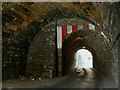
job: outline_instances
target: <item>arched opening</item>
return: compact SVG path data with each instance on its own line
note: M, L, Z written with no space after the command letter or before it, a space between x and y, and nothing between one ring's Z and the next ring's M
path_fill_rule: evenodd
M77 69L78 67L78 69L81 68L89 68L87 69L92 68L97 69L97 68L99 64L98 60L99 60L97 53L99 53L95 50L97 49L96 46L95 42L92 41L90 37L87 36L87 32L89 31L77 31L77 34L76 32L74 33L73 33L66 38L63 44L62 49L62 74L64 75L73 74ZM81 61L83 62L79 63L78 63L79 61L78 60L79 58L83 59ZM83 37L87 37L87 39L85 38ZM82 64L84 63L84 65L80 65ZM90 31L89 33L91 34ZM82 57L79 57L80 56Z
M75 58L74 56L75 60L75 67L76 69L85 68L93 68L93 58L92 54L89 50L82 48L84 49L79 49L75 54Z

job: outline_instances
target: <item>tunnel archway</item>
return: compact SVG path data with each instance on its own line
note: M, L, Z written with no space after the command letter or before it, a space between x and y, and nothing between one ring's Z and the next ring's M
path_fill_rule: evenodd
M87 21L92 24L98 27L99 27L99 25L91 19L90 19L86 16L82 16L78 14L77 13L73 16L67 12L65 14L69 15L67 16L66 15L62 15L60 14L61 12L57 9L53 10L51 10L45 15L44 19L37 23L38 24L34 23L30 24L30 28L31 28L29 32L30 32L30 37L28 37L28 39L26 40L30 41L29 44L30 46L28 47L32 46L30 44L35 40L36 42L35 38L34 40L32 39L36 36L37 37L37 33L40 32L40 33L43 32L48 33L52 31L53 34L54 32L54 30L50 29L52 30L45 30L45 27L48 26L49 26L48 23L52 23L52 25L55 29L55 23L54 21L56 18L56 16L58 20L65 18L68 18L68 17L69 16L69 17L70 19L72 16L72 18L76 17L78 21L78 18L85 19L83 20ZM97 48L98 47L100 48L103 47L103 49L99 50L101 49L98 49L97 52L99 52L99 53L103 51L104 51L105 47L107 47L106 45L106 41L104 37L103 38L100 34L98 35L97 31L96 33L95 31L93 35L87 35L93 38L91 39L95 39L99 38L100 39L96 40L97 42L94 43L96 44L92 43L87 42L87 43L88 44L84 44L91 50L91 52L94 54L95 54L97 53L93 53L93 52L97 51L96 50L92 48L95 46L91 47L92 44L93 45L97 44ZM38 74L38 69L33 67L34 66L30 65L33 64L34 61L36 64L36 59L37 61L36 57L32 58L30 57L29 56L29 52L34 53L30 51L32 50L29 49L28 54L27 66L25 67L27 67L27 71L25 72L30 72L30 73L32 72L36 74L37 71ZM99 67L97 68L104 66L99 64L102 63L107 62L105 61L100 61L101 58L102 60L102 55L99 56L100 57L100 58L97 63L99 63L98 66L95 64L94 63L93 67ZM46 58L42 55L40 55L36 52L37 57L41 58L40 57ZM108 55L104 54L106 55L105 59L108 60L107 57L108 59L109 53ZM104 41L98 45L97 43L99 42L97 41ZM92 55L95 57L93 58L98 57L97 55L99 55L100 54L95 55ZM39 50L37 48L37 50L35 49L34 51L36 50L36 51L38 50L39 53ZM39 35L38 36L42 36L43 34ZM51 12L54 12L52 15ZM92 32L88 32L91 33L94 31L90 31ZM36 48L36 44L35 43L35 48ZM53 57L53 55L49 56L52 57ZM82 31L81 34L83 33L84 36L84 34ZM86 39L88 38L83 37ZM86 43L85 41L81 41L84 42ZM105 53L107 50L106 48ZM70 38L72 36L71 34ZM36 69L36 72L33 72L35 71ZM47 17L52 17L50 18ZM64 12L63 10L62 12ZM55 17L53 17L54 15ZM27 35L29 36L29 34ZM47 38L46 40L48 40ZM91 45L89 45L90 43ZM46 50L45 48L44 50ZM41 51L43 51L42 49ZM33 59L35 58L35 60ZM43 61L45 61L44 59ZM94 60L93 62L95 62ZM31 64L29 64L30 62ZM41 76L40 74L39 76ZM35 29L37 30L34 30ZM33 46L34 48L34 45ZM64 58L64 55L63 56ZM104 58L104 55L103 56ZM36 66L37 68L37 65ZM44 68L44 65L43 66ZM45 66L46 68L46 65ZM64 68L64 65L63 66Z
M105 64L106 63L101 60L103 57L101 56L104 54L100 53L104 50L104 51L106 55L107 56L103 58L108 58L109 57L106 53L105 49L104 48L107 48L104 41L105 40L100 34L100 33L94 31L88 30L79 30L75 32L74 32L69 35L68 36L63 43L62 50L62 73L63 75L72 74L75 70L75 66L74 68L75 64L74 57L77 51L81 49L83 49L83 47L84 47L92 53L93 57L93 68L100 71L101 72L106 72L103 69ZM103 42L99 43L96 43L101 39L102 39L104 43L103 44L101 43ZM101 44L103 45L103 48L101 48L100 47ZM99 39L93 39L97 37Z
M90 51L86 49L85 48L83 45L83 49L79 49L75 54L75 58L74 56L75 60L75 67L76 69L85 68L93 68L93 57Z
M32 59L32 58L27 59L28 52L28 48L33 39L39 31L42 31L42 25L43 26L47 26L47 24L55 20L57 16L58 19L71 17L75 17L79 18L80 15L90 18L94 20L100 24L101 23L102 24L104 29L106 29L102 31L106 34L110 41L111 46L111 50L108 46L105 45L106 43L105 39L99 34L93 34L94 38L92 37L92 39L96 41L92 43L87 42L87 44L85 44L85 41L81 41L96 55L92 55L97 58L94 59L94 68L101 69L99 70L106 72L108 75L108 72L113 75L116 76L113 72L118 71L114 69L117 67L118 55L117 56L118 47L119 31L118 26L119 28L119 22L117 22L117 21L119 17L118 10L119 2L118 4L114 3L110 4L103 3L99 4L101 8L101 11L99 8L97 4L92 2L89 6L88 4L90 3L83 3L84 5L82 6L78 4L73 3L72 2L70 6L66 4L62 3L56 4L58 3L52 4L54 3L45 3L38 5L40 3L36 3L31 6L26 6L25 4L21 3L11 3L12 5L7 4L6 6L8 7L4 8L3 9L3 38L4 36L3 43L3 52L5 52L5 54L3 54L3 61L4 59L3 66L3 78L6 79L15 77L20 75L19 73L23 72L27 72L23 69L23 64L26 68L29 68L28 66L26 67L26 63L28 65L29 62L31 62L29 65L31 66L30 70L31 70L35 71L33 69L35 65L33 67L33 61L37 62L35 56L33 60ZM21 6L21 4L25 6L25 12ZM42 71L40 69L36 68L35 67L36 71L38 71ZM44 6L44 10L40 10L38 9L42 7L43 8ZM88 44L93 44L97 47L92 46L92 47ZM26 9L28 9L28 13L25 13ZM38 23L33 23L35 19ZM79 45L76 50L77 51L80 47ZM38 57L42 57L37 53L36 55L38 54ZM12 38L12 42L11 43L10 38ZM66 59L62 62L65 63ZM105 13L109 11L109 14ZM48 32L49 31L44 30L43 31ZM5 5L4 4L3 2L3 8ZM20 7L21 9L16 9ZM90 36L92 36L93 35L91 33ZM74 36L74 34L73 37L69 37L71 38L75 37ZM64 50L65 49L64 47L66 46L63 46ZM63 53L63 57L65 58L64 55ZM112 70L111 66L112 67L114 68ZM106 7L110 6L110 8ZM37 49L34 50L36 50L41 51ZM31 59L31 61L28 60ZM62 66L65 67L65 65ZM12 9L12 14L11 12ZM32 14L27 14L30 13ZM7 16L8 18L5 17ZM30 29L29 27L30 24ZM36 49L36 44L35 47ZM20 58L22 57L23 59ZM18 72L13 72L16 71Z

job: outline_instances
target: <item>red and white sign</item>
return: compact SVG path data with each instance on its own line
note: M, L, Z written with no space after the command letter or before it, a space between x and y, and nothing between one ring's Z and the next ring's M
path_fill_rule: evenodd
M67 35L71 33L76 31L77 30L84 29L85 30L92 29L90 30L95 30L95 26L91 24L85 24L83 25L67 25L57 26L57 47L58 49L62 48L62 44L64 41Z

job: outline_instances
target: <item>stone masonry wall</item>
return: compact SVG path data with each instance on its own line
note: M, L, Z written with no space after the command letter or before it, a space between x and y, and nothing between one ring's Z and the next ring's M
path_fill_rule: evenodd
M57 18L75 17L83 16L93 20L98 23L103 29L103 31L109 39L110 45L111 50L107 52L113 52L112 54L113 58L111 59L113 63L110 63L112 64L106 66L108 69L110 65L115 68L110 72L114 74L113 76L115 77L117 76L116 72L118 56L118 51L117 51L119 36L120 36L119 32L120 22L119 18L120 14L119 3L100 3L102 2L96 3L84 3L79 2L75 3L47 3L49 2L43 3L37 3L31 2L33 3L23 2L14 2L16 3L10 2L6 2L2 4L2 41L3 39L2 46L3 44L2 51L3 51L2 58L3 58L2 63L2 69L3 79L9 79L18 77L22 75L26 75L27 67L34 68L36 68L34 72L37 72L37 68L41 68L41 71L43 70L42 68L45 67L52 68L54 67L50 65L54 65L55 53L54 39L54 35L50 35L55 32L50 29L46 28L46 29L42 31L42 27L46 26ZM37 59L33 60L32 59L33 63L31 66L27 65L32 60L29 60L33 57L35 57L39 58L39 54L42 59L41 60L37 60ZM41 61L39 62L50 64L48 65L40 65L40 67L38 67L40 63L36 61ZM35 50L35 48L37 52L32 53L28 53L29 51L34 52L31 50ZM36 49L35 47L31 47L31 46L36 43ZM40 35L40 39L36 37L36 35ZM46 45L39 43L41 42L46 43ZM36 66L34 62L37 62L38 66ZM41 55L46 55L49 57L43 56ZM38 50L37 49L38 47L40 49Z

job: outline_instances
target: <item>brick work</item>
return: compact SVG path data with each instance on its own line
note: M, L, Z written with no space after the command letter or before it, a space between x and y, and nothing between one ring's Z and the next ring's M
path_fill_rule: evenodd
M83 16L88 18L100 24L98 25L103 28L103 32L106 34L109 39L111 49L107 52L113 52L112 55L111 62L105 66L109 71L109 66L114 67L112 71L110 72L116 73L115 67L116 69L116 65L118 61L117 51L119 36L119 30L120 24L119 26L120 21L119 14L120 14L119 3L36 3L23 3L25 2L19 3L11 3L7 2L2 4L3 7L2 12L2 34L3 44L2 42L3 47L2 49L3 53L2 57L3 59L2 61L3 79L8 79L15 78L20 76L25 75L30 72L42 77L49 77L49 70L55 69L54 68L54 64L55 64L54 60L56 60L55 37L55 33L53 29L50 28L54 26L49 27L49 24L52 23L54 24L55 19L67 18L71 18ZM101 42L100 49L102 49L102 44ZM103 59L101 60L104 60L105 55L103 55ZM98 43L103 41L99 41L95 43ZM118 40L117 38L118 35ZM117 75L112 75L115 76Z

